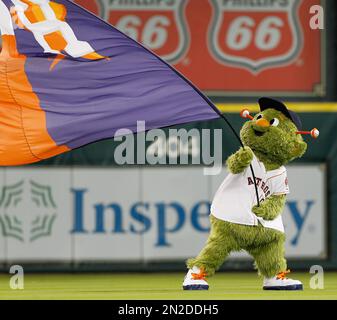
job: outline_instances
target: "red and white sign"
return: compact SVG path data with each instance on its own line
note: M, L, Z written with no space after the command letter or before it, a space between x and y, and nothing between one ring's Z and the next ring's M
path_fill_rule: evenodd
M307 96L321 96L325 94L324 48L322 47L324 32L319 30L312 30L309 23L311 18L310 9L313 5L322 5L323 0L279 0L257 1L219 0L139 0L135 1L123 0L74 0L79 4L105 19L132 38L140 42L170 63L201 89L212 95L259 95L263 94Z
M289 63L298 56L302 46L300 27L298 21L298 7L301 1L277 2L271 2L263 8L263 10L248 6L238 5L238 2L234 2L219 0L213 0L214 10L213 20L211 25L209 43L211 52L220 63L248 69L252 72L257 73L264 69Z

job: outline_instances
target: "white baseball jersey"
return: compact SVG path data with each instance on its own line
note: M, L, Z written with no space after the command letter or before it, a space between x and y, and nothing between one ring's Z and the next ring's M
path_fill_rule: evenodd
M267 221L255 215L251 210L257 203L254 181L251 172L250 167L247 167L242 173L236 174L229 173L217 191L213 200L211 208L211 214L221 220L244 225L258 225L259 221L265 227L275 229L284 233L284 228L281 215L271 221ZM259 197L261 202L272 195L279 195L288 194L289 190L286 169L284 166L272 171L267 171L263 163L254 155L251 163L255 174Z

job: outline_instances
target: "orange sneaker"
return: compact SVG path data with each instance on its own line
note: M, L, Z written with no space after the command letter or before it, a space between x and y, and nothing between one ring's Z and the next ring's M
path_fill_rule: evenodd
M209 286L206 280L206 274L203 269L197 268L199 267L194 266L191 270L190 268L184 279L183 286L183 290L208 290Z
M287 278L286 275L291 272L289 270L282 272L278 273L275 277L271 278L265 278L263 284L263 290L294 290L292 291L299 290L303 290L303 285L300 281Z

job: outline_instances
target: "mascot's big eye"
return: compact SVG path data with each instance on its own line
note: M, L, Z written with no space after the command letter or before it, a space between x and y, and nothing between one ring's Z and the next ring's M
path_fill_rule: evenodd
M270 125L273 126L277 127L279 124L279 119L277 118L275 118L270 121Z
M263 116L261 114L257 116L256 120L258 120L262 118Z

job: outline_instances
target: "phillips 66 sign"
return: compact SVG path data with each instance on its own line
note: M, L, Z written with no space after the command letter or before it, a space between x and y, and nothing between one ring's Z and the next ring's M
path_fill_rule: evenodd
M212 0L215 7L215 13L212 24L209 41L212 54L221 63L247 69L257 73L264 69L289 63L294 57L298 56L302 46L301 36L302 36L297 16L299 1L279 1L266 12L265 9L255 10L247 6L238 6L228 1L218 0Z
M318 96L325 96L325 38L324 30L314 30L310 28L310 8L315 5L324 5L324 0L172 0L74 0L79 4L106 20L123 32L153 51L174 66L201 89L212 95L259 95L263 92L275 95Z

